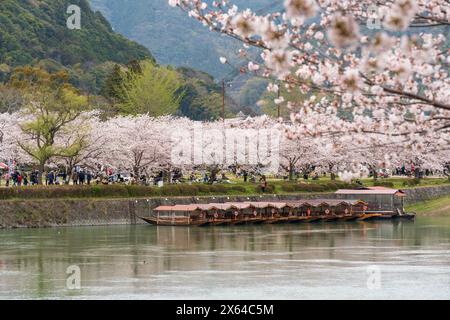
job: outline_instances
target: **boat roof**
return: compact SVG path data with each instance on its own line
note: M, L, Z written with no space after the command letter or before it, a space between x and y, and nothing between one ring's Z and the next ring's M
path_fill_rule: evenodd
M383 187L368 187L364 189L340 189L335 192L335 194L360 195L389 195L406 196L405 192L399 189L394 189Z
M295 207L306 205L314 206L315 207L323 205L332 206L345 205L349 205L366 204L365 202L361 200L351 199L344 199L346 200L340 199L307 199L309 200L304 200L294 201L290 203Z
M326 206L351 205L362 204L366 204L363 200L339 199L306 199L303 200L283 202L279 201L273 202L235 202L215 203L201 204L167 205L159 206L152 210L157 211L180 211L188 212L199 211L222 210L238 209L239 210L251 208L257 208L261 209L268 208L276 208L281 209L286 207L290 207L292 208L304 206L306 205L316 207L325 205Z

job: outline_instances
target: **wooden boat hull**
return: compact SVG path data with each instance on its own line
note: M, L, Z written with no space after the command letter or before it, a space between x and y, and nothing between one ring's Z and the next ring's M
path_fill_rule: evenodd
M362 215L357 214L355 215L342 216L339 220L344 221L352 221L356 220L362 216Z
M259 219L254 219L256 220L252 221L252 224L260 224L264 223L264 219L262 218L257 218Z
M415 213L395 214L367 213L362 214L334 216L296 216L271 218L258 218L236 219L195 220L179 219L164 219L153 217L138 217L151 225L162 226L197 226L201 227L210 226L239 225L250 224L271 224L294 223L310 223L322 221L326 222L339 221L351 221L388 220L415 220Z
M305 217L305 219L300 220L303 222L309 223L318 222L322 219L321 218L320 216L311 216L309 217Z
M233 220L231 219L223 219L221 220L216 220L211 222L210 225L215 226L228 225L232 224Z
M207 221L192 221L189 223L186 221L181 221L165 219L159 219L151 217L139 217L139 218L148 223L152 225L163 226L201 226L205 224L209 224L211 222Z
M337 216L325 216L320 219L325 222L330 222L338 220L341 217Z
M242 225L247 223L247 221L243 220L234 220L229 224L234 225Z
M360 216L357 220L358 221L363 221L374 220L383 216L382 214L378 214L372 213L374 214L364 214Z
M276 219L276 221L272 223L274 224L278 224L287 223L290 221L290 217L282 217L278 218L274 218Z
M268 218L264 220L263 223L266 224L274 224L278 223L278 218Z
M302 222L303 219L307 217L299 216L293 216L288 218L287 223L298 223Z
M407 213L400 215L396 215L392 217L393 219L408 220L415 220L416 214L414 213Z
M401 215L395 214L393 215L384 215L377 217L376 217L371 220L413 220L415 219L415 215L413 214L403 214Z

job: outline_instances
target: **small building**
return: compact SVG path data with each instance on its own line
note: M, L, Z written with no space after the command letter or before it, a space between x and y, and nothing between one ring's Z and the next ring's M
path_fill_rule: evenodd
M368 212L391 212L396 213L400 212L402 215L404 212L404 198L407 194L405 192L399 189L394 189L383 187L369 187L362 189L340 189L335 192L337 199L358 199L368 203Z

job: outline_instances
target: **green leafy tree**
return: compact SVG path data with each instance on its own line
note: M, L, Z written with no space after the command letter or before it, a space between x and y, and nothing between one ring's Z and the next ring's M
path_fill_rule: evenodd
M118 100L122 100L118 106L120 112L126 114L148 114L152 116L158 116L176 113L178 109L183 92L179 90L182 86L182 82L177 72L169 68L157 66L150 61L144 61L140 63L141 68L140 72L129 71L124 79L122 84L115 84L115 95L120 95Z
M127 76L126 71L122 70L125 69L120 65L116 64L110 74L106 80L102 89L101 94L110 99L113 104L119 103L123 103L126 101L125 84Z
M55 157L71 157L80 153L80 149L86 144L82 135L78 135L69 143L60 143L58 139L73 130L78 130L73 125L83 112L88 109L88 98L79 94L68 82L68 75L63 72L52 74L38 68L24 67L17 68L11 79L11 85L23 91L25 102L21 112L23 119L20 126L24 137L17 142L22 150L37 162L39 173L39 182L42 183L42 175L49 160Z

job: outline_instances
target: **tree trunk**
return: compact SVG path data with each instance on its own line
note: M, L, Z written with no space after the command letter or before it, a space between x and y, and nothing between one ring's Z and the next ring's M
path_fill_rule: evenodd
M289 166L289 181L293 181L294 179L294 167L291 163Z
M64 182L67 186L68 185L70 184L70 180L72 176L73 168L74 170L74 165L70 164L67 166L66 167L66 178ZM75 184L75 183L76 182L72 183Z
M336 174L332 172L331 171L330 177L332 181L335 181L336 179Z
M211 183L211 184L215 181L217 177L217 173L219 172L219 168L217 166L213 166L215 167L212 167L210 172L211 176L210 174L210 179L209 183Z
M140 176L140 171L138 166L134 166L133 169L134 179L135 184L138 184Z
M39 164L38 175L38 185L43 185L43 180L42 182L43 175L45 168L45 164L46 163L42 164L43 163Z

